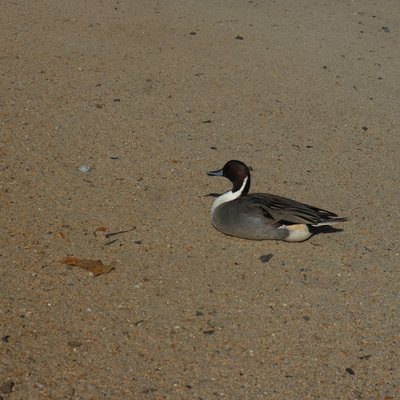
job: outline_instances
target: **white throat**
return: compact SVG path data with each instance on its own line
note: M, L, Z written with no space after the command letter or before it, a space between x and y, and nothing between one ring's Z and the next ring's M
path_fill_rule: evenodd
M242 193L246 185L248 178L249 177L246 177L243 182L242 186L241 187L238 191L234 192L231 190L223 194L216 199L213 204L211 209L211 213L213 213L215 209L223 203L232 201L238 198Z

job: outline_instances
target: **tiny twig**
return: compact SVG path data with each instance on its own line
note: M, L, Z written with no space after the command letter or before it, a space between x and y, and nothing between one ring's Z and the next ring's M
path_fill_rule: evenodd
M105 245L110 245L118 241L118 239L114 239L109 241L108 241L103 244Z
M105 234L105 237L108 238L109 238L116 235L125 233L130 232L136 229L136 226L133 227L133 228L126 230L119 231Z

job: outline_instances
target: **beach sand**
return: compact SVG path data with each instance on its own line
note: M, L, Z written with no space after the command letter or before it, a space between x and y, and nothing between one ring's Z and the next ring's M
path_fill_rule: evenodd
M374 399L400 399L399 140L400 4L396 1L213 1L39 1L4 1L0 15L1 249L1 355L0 394L4 400L47 399ZM210 209L214 198L207 195L231 189L229 180L208 177L205 171L221 168L228 159L239 159L252 166L252 190L279 194L350 217L340 231L320 234L303 243L244 240L222 235L211 226ZM101 261L111 268L96 276L83 268L62 264L66 257Z

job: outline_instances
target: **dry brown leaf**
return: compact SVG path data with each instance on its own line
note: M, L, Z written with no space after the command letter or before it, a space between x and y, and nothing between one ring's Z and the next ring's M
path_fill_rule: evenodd
M96 276L111 272L115 268L108 265L104 265L101 260L80 259L75 257L65 257L62 261L62 263L68 265L72 266L76 266L88 270Z
M65 234L62 232L60 231L58 232L54 235L58 238L65 239Z

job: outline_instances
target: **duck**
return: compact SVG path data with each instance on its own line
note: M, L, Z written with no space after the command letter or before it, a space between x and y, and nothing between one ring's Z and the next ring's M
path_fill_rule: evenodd
M287 198L267 193L249 193L251 182L250 168L243 162L236 160L230 160L220 169L207 172L209 176L221 176L230 180L233 185L232 189L217 197L211 207L211 220L214 227L219 231L227 235L252 240L282 240L288 242L303 242L319 231L319 227L335 225L347 221L347 217L340 217L335 213Z

